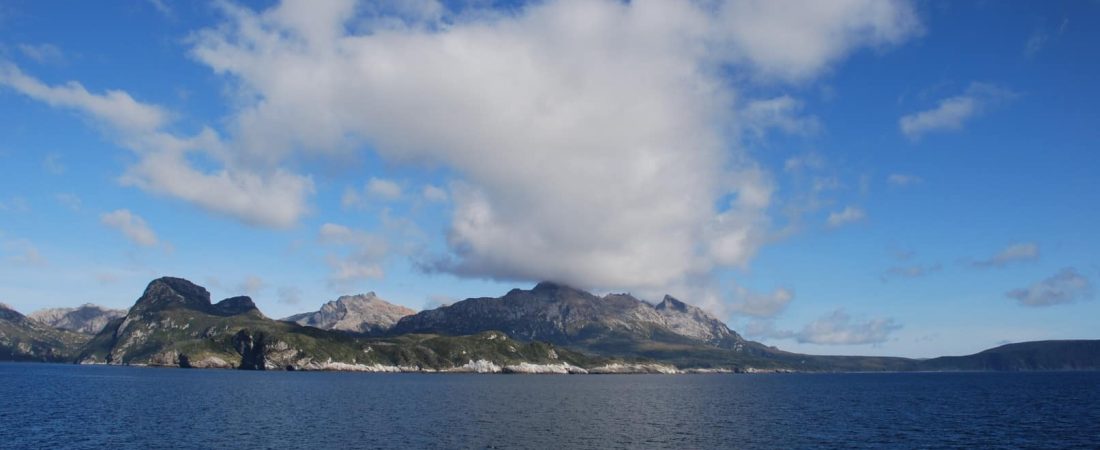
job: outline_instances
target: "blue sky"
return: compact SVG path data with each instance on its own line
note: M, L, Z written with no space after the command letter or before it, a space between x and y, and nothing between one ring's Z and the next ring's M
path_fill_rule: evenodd
M969 353L1009 341L1097 337L1094 285L1099 277L1099 146L1100 4L1093 2L751 2L547 2L463 5L433 2L162 2L4 2L0 16L0 300L22 311L92 302L119 308L131 305L150 278L179 275L207 286L217 298L249 293L269 317L311 310L341 294L371 291L415 310L474 296L492 296L548 278L598 292L629 291L652 301L667 292L708 309L751 338L790 350L814 353L925 356Z

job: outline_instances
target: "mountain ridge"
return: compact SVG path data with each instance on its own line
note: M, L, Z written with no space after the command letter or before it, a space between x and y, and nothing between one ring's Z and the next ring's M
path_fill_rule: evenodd
M668 295L655 305L626 294L596 295L558 283L540 283L530 290L513 289L501 297L475 297L401 318L392 329L378 335L323 329L267 318L247 296L231 297L213 304L207 290L182 278L164 277L153 280L124 316L112 320L94 337L50 327L0 305L0 360L271 370L342 370L376 372L410 372L641 373L924 371L1100 370L1100 340L1037 341L1003 345L970 355L924 359L796 354L745 339L705 311Z
M393 304L379 297L373 291L365 294L347 295L340 296L335 300L327 302L317 311L296 314L286 317L281 320L328 330L336 330L367 334L379 334L387 331L395 325L400 318L417 313L416 311L399 305Z

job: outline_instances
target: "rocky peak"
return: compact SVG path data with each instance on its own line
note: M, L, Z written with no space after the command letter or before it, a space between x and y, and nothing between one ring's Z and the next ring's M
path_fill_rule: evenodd
M110 320L125 316L127 312L123 310L108 309L91 303L87 303L75 308L52 308L40 310L30 314L30 318L51 327L88 334L96 334L105 327Z
M185 279L172 277L163 277L152 281L138 300L134 307L143 309L156 308L165 308L173 306L177 306L206 311L210 306L210 293L204 288Z
M683 312L687 311L689 306L683 302L669 295L665 295L661 303L657 304L655 308L658 310L669 310Z
M336 300L325 303L318 311L293 315L282 320L324 329L330 329L360 333L376 333L389 330L400 318L417 313L408 308L390 303L379 297L373 291L365 294L339 296Z
M258 309L252 299L247 296L239 296L225 299L212 306L212 311L218 315L228 316L241 314L256 311L258 314Z
M0 302L0 319L12 321L17 321L24 320L25 316L13 309L8 305Z

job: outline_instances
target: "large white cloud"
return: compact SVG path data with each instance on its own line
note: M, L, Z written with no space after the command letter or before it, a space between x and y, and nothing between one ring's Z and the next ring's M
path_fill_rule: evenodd
M457 13L428 1L406 16L358 15L355 1L287 1L264 12L226 6L227 23L195 34L193 55L254 99L234 115L232 132L239 157L260 164L277 163L295 152L339 155L368 145L389 161L445 164L457 175L452 188L453 220L448 238L451 253L433 267L465 275L512 279L553 279L595 288L651 288L670 285L726 265L745 265L764 239L772 188L768 176L737 148L737 94L725 75L731 67L784 82L807 80L856 48L897 43L919 30L909 5L894 1L784 2L548 1L504 13L469 8ZM801 128L801 123L787 120L770 126ZM788 98L782 106L785 113L795 104Z

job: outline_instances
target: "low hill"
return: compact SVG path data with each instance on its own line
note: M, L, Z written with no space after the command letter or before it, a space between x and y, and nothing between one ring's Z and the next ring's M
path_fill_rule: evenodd
M918 365L918 370L939 371L1019 371L1042 370L1100 370L1100 340L1047 340L1008 344L983 351L972 355L943 357L921 361Z

